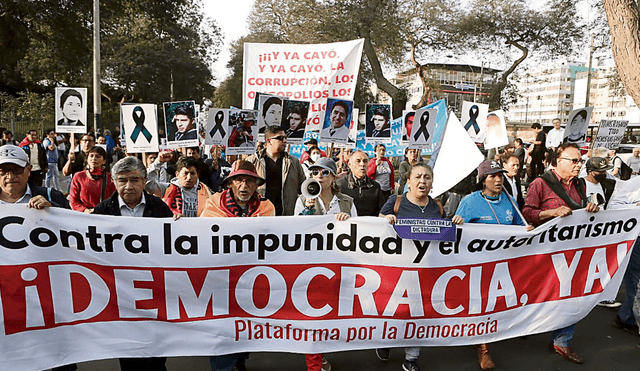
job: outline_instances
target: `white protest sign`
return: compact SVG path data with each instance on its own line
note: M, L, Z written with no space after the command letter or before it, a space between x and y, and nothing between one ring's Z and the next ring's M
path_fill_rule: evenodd
M121 114L124 130L124 135L126 138L126 148L128 153L158 152L158 127L157 106L154 104L121 104Z
M604 147L611 149L617 149L619 146L625 133L629 121L617 120L601 120L600 124L598 128L597 136L593 144L593 148Z
M348 100L353 100L361 58L364 39L326 44L270 44L244 43L243 100L243 108L253 108L256 92L311 102L308 118L308 130L319 131L321 127L321 116L325 108L323 102L330 97Z

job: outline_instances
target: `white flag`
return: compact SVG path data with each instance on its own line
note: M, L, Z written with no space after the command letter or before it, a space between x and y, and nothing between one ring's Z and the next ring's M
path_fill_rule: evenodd
M484 157L472 139L468 135L458 119L454 114L450 114L435 163L434 168L433 186L431 192L431 197L435 197L447 191L472 172L484 159Z

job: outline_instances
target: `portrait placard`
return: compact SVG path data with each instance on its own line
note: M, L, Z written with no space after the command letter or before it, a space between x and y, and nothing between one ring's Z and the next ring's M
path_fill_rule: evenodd
M332 98L328 98L327 101L323 121L323 128L320 134L320 142L329 143L347 143L350 132L350 127L346 124L351 122L353 106L353 101L349 100L344 100Z
M365 122L366 136L366 141L372 143L391 143L391 126L390 121L391 105L387 104L377 104L367 103L366 106Z
M503 110L499 110L491 112L487 115L485 133L484 148L487 149L495 148L509 144L508 134L506 128L506 123Z
M87 133L87 88L80 88L60 87L55 89L55 102L56 122L55 131L58 133Z
M302 144L306 128L309 108L310 103L307 101L285 100L284 105L284 109L282 123L282 127L285 131L286 138L289 144Z
M180 101L178 102L167 102L163 103L165 123L167 138L167 142L168 146L176 148L190 147L199 145L198 135L197 131L196 120L195 101Z
M586 142L586 136L591 115L594 107L588 107L576 109L571 112L564 131L563 143L573 143L579 146Z
M226 154L233 155L248 154L252 154L256 152L257 123L258 111L254 110L242 110L233 109L229 110L228 131L229 133Z

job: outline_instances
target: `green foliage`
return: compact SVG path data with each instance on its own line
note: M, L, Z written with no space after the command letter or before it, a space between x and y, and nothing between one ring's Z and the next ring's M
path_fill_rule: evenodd
M549 0L544 8L537 10L529 7L529 2L524 0L473 0L467 14L460 24L461 33L466 37L469 47L494 59L502 60L509 65L493 88L490 103L491 109L506 108L506 103L501 94L508 84L508 78L523 61L533 53L540 59L550 59L571 55L584 41L583 34L584 26L580 24L576 6L577 0Z
M118 111L118 104L121 100L158 103L171 99L171 81L173 80L173 99L193 99L200 103L213 96L214 89L211 68L216 59L221 46L222 34L213 20L202 16L202 0L111 0L100 2L101 43L101 66L103 101L103 111ZM91 91L92 80L93 20L92 0L41 0L37 1L5 0L0 3L0 91L15 94L21 91L51 93L56 86L85 86ZM106 116L117 117L117 115L106 112Z

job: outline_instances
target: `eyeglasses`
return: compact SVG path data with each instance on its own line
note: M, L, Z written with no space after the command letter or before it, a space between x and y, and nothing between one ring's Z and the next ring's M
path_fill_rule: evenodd
M0 168L0 176L4 176L10 173L14 175L20 175L24 173L25 169L26 168L20 167L13 167L15 168L3 169Z
M286 140L286 136L284 135L279 135L281 136L277 136L270 138L270 140L274 140L285 141Z
M569 161L573 163L573 165L582 164L584 161L582 159L568 158L561 157L561 159Z
M330 176L328 175L332 173L329 170L325 169L313 169L312 168L311 173L313 176L317 176L320 174L324 177Z

